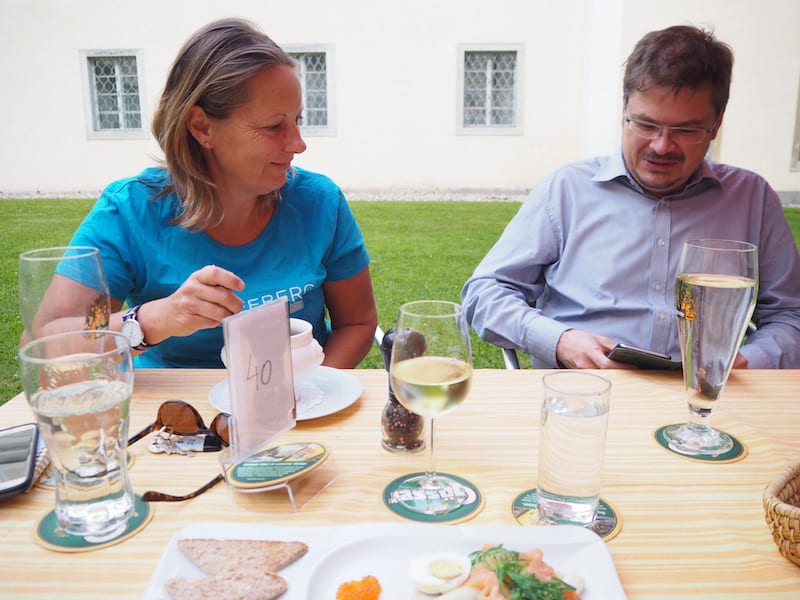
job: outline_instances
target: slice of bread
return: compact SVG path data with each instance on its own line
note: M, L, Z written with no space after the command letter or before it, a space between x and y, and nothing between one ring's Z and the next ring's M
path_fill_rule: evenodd
M274 600L284 594L287 589L287 583L281 576L274 573L262 573L254 571L243 571L207 576L195 579L183 578L175 578L168 580L165 584L165 588L174 600Z
M182 539L181 539L177 541L179 550L206 573L210 575L244 571L275 572L287 566L306 554L309 546L301 542L291 542L259 540Z

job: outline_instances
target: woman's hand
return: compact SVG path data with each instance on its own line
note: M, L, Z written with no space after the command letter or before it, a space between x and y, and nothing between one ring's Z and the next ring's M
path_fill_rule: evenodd
M220 267L208 265L190 275L188 279L170 296L145 303L140 307L137 319L141 325L147 344L155 344L169 337L189 335L199 330L217 327L226 318L241 311L243 307L243 301L233 292L244 290L244 282L237 275Z

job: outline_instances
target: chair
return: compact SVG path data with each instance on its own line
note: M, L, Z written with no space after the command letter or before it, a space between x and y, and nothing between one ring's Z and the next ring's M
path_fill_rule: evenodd
M512 349L501 348L503 356L505 367L508 370L513 370L520 369L520 365L516 351Z

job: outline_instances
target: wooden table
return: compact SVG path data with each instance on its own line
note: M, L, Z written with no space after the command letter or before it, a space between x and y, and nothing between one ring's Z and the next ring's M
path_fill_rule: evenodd
M713 422L743 440L750 454L743 461L727 464L699 464L664 451L652 438L656 427L685 420L687 412L679 373L607 371L614 386L602 494L624 519L621 533L607 544L629 598L800 598L800 569L779 554L765 522L760 498L766 484L800 456L800 371L735 371L726 389ZM144 530L120 544L89 553L65 554L46 550L33 543L32 532L37 521L53 507L53 492L39 488L0 504L0 597L117 598L142 596L169 540L179 529L195 522L221 520L303 526L342 524L367 521L404 522L384 507L379 492L393 478L423 467L421 456L393 455L380 448L380 415L387 396L387 373L377 370L351 371L365 385L362 397L349 408L330 416L299 423L285 438L318 441L332 449L339 473L336 483L298 513L289 512L285 495L251 493L245 503L221 485L187 503L156 503L154 518ZM535 486L537 433L541 396L541 371L478 370L475 374L472 392L463 407L437 421L438 465L446 470L469 478L481 488L487 502L469 525L515 525L510 503L519 493ZM137 371L130 430L135 431L152 421L160 402L178 397L194 404L209 421L217 411L208 402L208 390L225 376L221 371L183 370ZM179 494L195 489L219 470L217 456L209 453L192 458L149 454L145 441L131 447L136 459L130 475L137 493L150 489ZM24 399L19 395L0 409L0 428L33 420Z

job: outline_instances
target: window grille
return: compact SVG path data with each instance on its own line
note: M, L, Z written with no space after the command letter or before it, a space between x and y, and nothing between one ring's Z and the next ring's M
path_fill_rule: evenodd
M140 130L142 126L142 118L136 56L89 56L88 64L92 105L93 127L95 131Z
M516 127L516 77L517 51L466 51L464 55L463 118L463 126L472 128L485 127Z
M328 89L326 52L320 52L289 53L297 62L297 68L300 78L304 104L304 111L303 128L328 128Z

